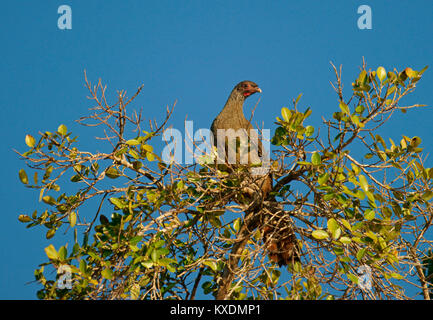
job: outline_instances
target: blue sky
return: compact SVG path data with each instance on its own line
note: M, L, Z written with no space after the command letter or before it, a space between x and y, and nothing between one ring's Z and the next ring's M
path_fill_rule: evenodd
M53 242L44 238L45 230L25 228L17 219L19 214L32 212L37 205L38 193L23 187L18 178L18 170L24 166L12 149L25 150L24 138L26 134L37 135L38 131L55 130L62 122L79 137L84 147L92 148L93 134L73 121L86 114L90 105L84 85L84 69L92 82L102 79L111 95L124 88L132 95L141 83L145 87L133 107L142 108L147 119L161 119L166 106L177 102L172 126L182 128L186 116L194 122L194 128L208 128L224 104L231 89L238 82L246 79L254 81L263 89L254 119L264 122L266 128L275 129L273 122L282 107L302 93L301 107L312 107L311 125L319 125L322 116L329 118L338 107L337 99L329 82L335 80L329 61L342 66L346 94L350 94L350 84L357 74L364 56L369 67L376 69L380 64L387 69L396 67L400 70L408 66L418 71L426 65L433 66L433 1L403 1L368 0L310 1L131 1L71 1L2 1L0 13L0 40L2 44L0 64L0 105L3 121L1 129L2 180L0 198L3 210L0 237L0 299L34 299L37 285L25 283L33 280L33 271L45 258L44 247ZM383 136L399 141L402 134L422 137L426 153L433 151L432 112L431 107L403 114L396 114L392 122L382 129ZM430 68L425 74L415 93L406 99L407 104L418 103L433 105L433 76ZM57 26L57 8L64 3L72 8L72 30L60 30ZM359 30L357 8L364 4L371 6L373 22L371 30ZM257 94L247 105L246 113L257 100Z

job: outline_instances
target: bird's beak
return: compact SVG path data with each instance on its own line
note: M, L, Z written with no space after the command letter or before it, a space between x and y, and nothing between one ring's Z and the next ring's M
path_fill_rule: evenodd
M257 92L261 93L263 91L258 87L249 87L248 89L243 92L243 96L245 97L249 97L251 95L256 93Z

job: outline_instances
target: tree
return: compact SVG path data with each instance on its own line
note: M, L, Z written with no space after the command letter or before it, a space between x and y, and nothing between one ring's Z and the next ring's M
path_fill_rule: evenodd
M291 108L282 108L271 142L274 146L270 167L275 181L273 188L274 201L257 201L243 196L244 182L252 179L248 164L228 173L208 161L209 155L200 157L196 164L165 163L156 149L162 144L158 138L167 129L174 106L168 109L161 124L154 121L145 126L141 112L128 110L142 87L130 98L121 90L114 104L108 103L101 79L94 87L85 79L93 104L90 114L78 120L83 125L100 127L104 135L99 139L101 152L82 151L78 146L78 139L61 124L55 132L43 131L38 139L28 134L25 141L29 149L20 155L34 174L31 182L24 168L19 171L20 181L30 188L39 189L39 200L46 204L46 211L20 215L18 219L29 227L46 226L48 239L63 231L73 233L73 244L55 248L52 244L45 249L48 260L35 270L35 278L43 286L36 295L41 299L195 299L199 291L202 297L270 299L410 299L408 288L413 287L425 300L431 297L431 255L432 241L428 239L433 216L432 203L433 169L426 166L420 138L403 136L398 143L377 134L379 128L390 119L395 111L405 112L420 105L402 106L402 99L414 90L426 68L416 71L409 68L387 72L382 66L373 72L364 63L348 97L343 94L340 70L333 66L336 76L334 86L339 109L317 130L307 123L312 110L300 111L299 95ZM288 228L294 231L301 251L301 260L280 269L265 253L271 237L261 237L267 224L281 230ZM268 214L265 222L250 229L252 219L263 219L262 215L249 216L252 206L260 206L262 212ZM69 287L65 287L65 269L68 273Z

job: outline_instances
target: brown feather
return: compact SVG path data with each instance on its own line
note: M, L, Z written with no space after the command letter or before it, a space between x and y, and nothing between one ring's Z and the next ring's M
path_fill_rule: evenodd
M211 126L211 130L214 136L214 144L218 149L218 142L222 145L223 141L218 141L218 129L244 130L245 134L250 138L250 130L254 128L251 123L245 118L243 111L243 104L246 98L256 92L262 92L255 83L250 81L243 81L234 87L223 109L214 120ZM286 265L294 261L299 261L299 250L295 235L290 228L288 233L287 228L279 232L274 226L266 225L263 229L263 239L266 244L270 260L280 265ZM264 200L268 199L272 190L272 175L269 173L264 175L256 177L253 182L249 181L244 181L243 191L246 197L252 198L256 191L254 187L257 186L261 193L261 199ZM260 158L263 154L263 148L261 140L259 138L257 149ZM224 141L224 152L226 162L228 162L228 152L227 141ZM238 164L240 158L237 153L236 158ZM226 164L230 168L234 168L233 164ZM251 164L251 158L249 154L248 163Z

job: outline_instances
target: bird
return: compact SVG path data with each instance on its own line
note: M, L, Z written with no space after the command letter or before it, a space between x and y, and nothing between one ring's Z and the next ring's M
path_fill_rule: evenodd
M211 124L211 131L213 135L213 143L217 150L219 159L227 164L228 168L235 168L240 164L244 164L248 165L255 162L255 160L252 154L260 159L264 154L261 138L252 137L255 131L250 121L246 119L243 110L243 106L246 99L256 93L262 93L262 91L256 83L252 81L246 80L238 83L231 92L223 108ZM279 232L278 227L272 224L265 224L263 228L263 237L270 260L276 263L281 267L295 261L300 261L299 250L297 243L296 237L291 227L285 228ZM270 194L272 190L272 176L270 172L266 172L253 181L255 182L248 181L243 189L248 196L251 196L252 190L252 185L255 185L259 191L259 197L261 201L269 200L276 203L274 196ZM248 149L246 160L244 156L239 154L239 145L232 141L240 138L250 138L253 142L249 141ZM230 145L238 147L236 155L236 162L230 155ZM275 206L269 210L271 215L282 210ZM253 229L260 223L256 218L256 221L245 229ZM259 214L262 206L258 205L253 213L255 215ZM220 134L231 130L231 134Z
M245 99L257 92L262 92L256 83L249 81L242 81L236 85L229 96L223 109L214 120L211 126L211 131L213 134L214 144L217 148L219 157L224 162L233 165L241 163L244 164L259 160L256 158L252 160L250 152L244 154L240 154L239 149L239 143L249 143L253 140L251 136L254 132L253 126L245 117L243 111L243 106ZM256 156L262 156L262 145L257 136L255 143L258 145L248 145L251 149L257 152ZM236 145L236 140L243 140ZM237 158L230 157L235 154ZM232 150L236 152L231 153Z

